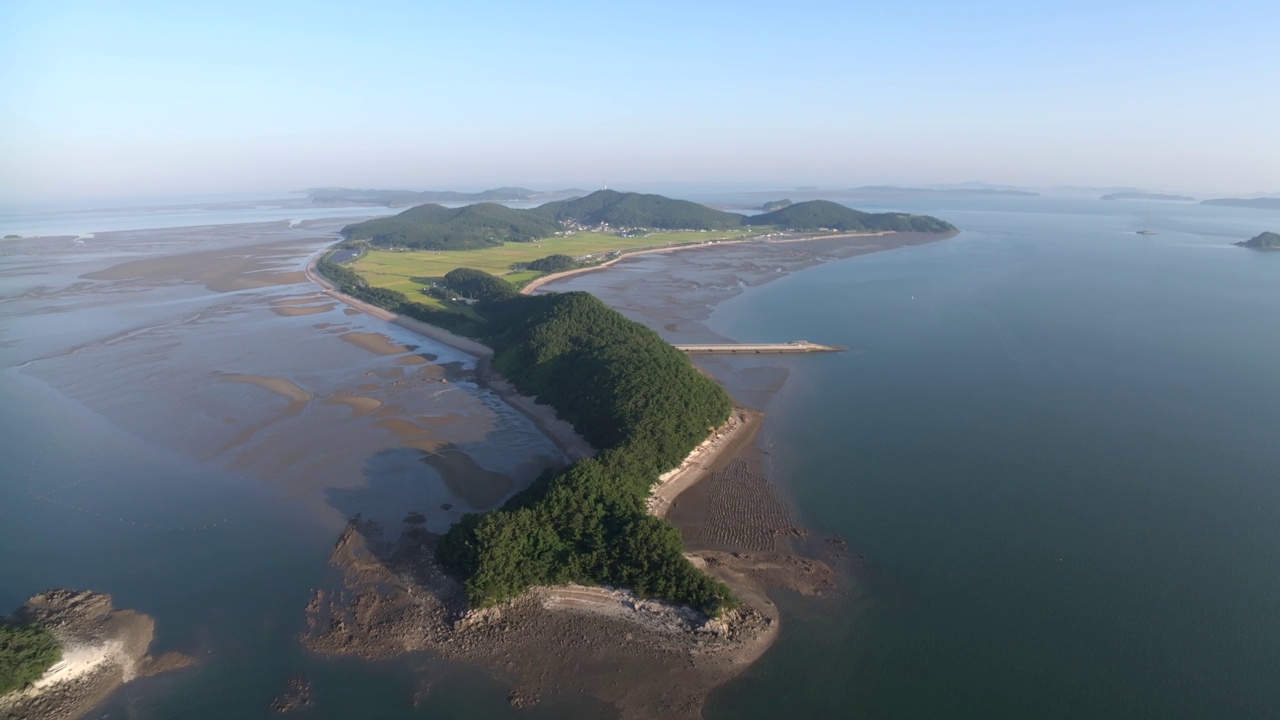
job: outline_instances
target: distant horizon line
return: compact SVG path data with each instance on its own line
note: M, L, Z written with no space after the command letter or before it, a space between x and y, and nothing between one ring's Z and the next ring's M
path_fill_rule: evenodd
M1077 184L1021 185L978 181L925 183L799 184L751 182L712 182L684 183L659 181L600 185L564 184L560 187L532 187L538 183L461 184L453 186L432 186L385 184L356 185L316 184L302 189L274 189L126 195L98 195L38 200L0 197L0 212L43 210L50 212L81 212L168 207L186 204L207 204L278 200L294 200L321 189L399 192L438 192L479 193L501 188L519 188L540 194L551 194L573 191L594 192L605 188L622 192L707 194L729 192L762 193L838 193L877 189L909 191L916 190L941 191L1003 191L1074 194L1091 193L1138 193L1187 195L1197 199L1280 197L1280 191L1258 191L1231 193L1209 193L1178 189L1157 189L1123 185L1081 185Z

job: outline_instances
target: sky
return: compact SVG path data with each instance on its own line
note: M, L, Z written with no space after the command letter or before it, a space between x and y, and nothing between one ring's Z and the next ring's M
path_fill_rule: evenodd
M991 0L982 2L821 0L702 2L513 1L419 2L80 2L0 0L0 202L296 190L316 186L470 190L512 183L539 189L670 185L820 187L977 181L1024 186L1121 185L1204 194L1280 193L1280 1Z

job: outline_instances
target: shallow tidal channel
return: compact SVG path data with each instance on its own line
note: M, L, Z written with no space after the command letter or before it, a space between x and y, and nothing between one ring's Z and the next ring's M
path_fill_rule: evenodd
M339 222L318 220L101 233L91 238L40 238L6 242L0 255L0 397L0 448L6 467L0 491L0 606L10 610L38 591L52 587L84 588L111 594L117 604L154 616L158 628L153 652L180 651L197 657L193 668L127 684L97 715L154 718L273 717L270 704L296 675L312 678L315 717L355 717L376 706L380 717L510 715L504 685L487 673L416 657L381 663L330 661L305 652L297 641L311 590L327 578L330 549L346 520L358 514L397 533L411 511L431 530L442 530L467 512L489 509L564 457L526 418L471 381L472 359L324 297L300 272L311 255L332 241ZM575 706L552 699L523 718L573 713Z

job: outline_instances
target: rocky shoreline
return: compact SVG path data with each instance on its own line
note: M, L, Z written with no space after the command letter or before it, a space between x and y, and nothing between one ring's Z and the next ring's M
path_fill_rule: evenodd
M18 622L37 624L49 630L62 648L64 658L30 686L0 697L0 720L29 720L33 718L68 720L81 717L102 702L123 684L134 679L188 666L193 659L175 652L155 657L148 654L156 626L152 618L134 611L114 608L110 595L56 588L37 594L15 612L12 618Z
M759 555L722 552L692 553L689 559L731 585L742 601L740 607L714 620L688 609L642 599L627 591L577 586L533 589L509 603L481 610L468 610L461 585L441 572L434 560L435 535L411 526L394 533L366 521L352 520L337 541L330 559L336 575L328 587L316 590L307 608L307 629L300 640L316 653L380 659L427 650L445 659L484 666L513 682L512 701L524 706L547 694L585 694L615 706L624 717L698 718L708 693L746 668L765 651L777 635L780 623L778 608L763 594L766 583L815 596L834 586L834 573L825 564L785 553Z

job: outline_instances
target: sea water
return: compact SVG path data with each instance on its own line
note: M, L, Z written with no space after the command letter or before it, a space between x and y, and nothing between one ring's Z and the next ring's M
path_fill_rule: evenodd
M848 596L817 602L785 597L782 638L760 663L716 695L706 714L712 718L827 717L836 718L1266 718L1280 707L1280 264L1280 257L1230 245L1280 225L1280 213L1161 203L1152 213L1155 236L1136 235L1138 205L1040 197L968 200L922 199L902 209L939 214L965 231L951 240L830 263L764 285L717 306L706 325L742 342L804 339L850 347L852 352L790 361L791 376L767 418L776 477L815 532L840 534L867 563Z
M865 564L844 592L819 600L779 596L785 619L780 640L760 662L712 697L709 718L837 717L890 718L1270 717L1280 702L1280 441L1280 334L1276 329L1280 257L1229 246L1280 223L1276 212L1163 204L1150 214L1158 236L1135 236L1146 210L1139 205L1049 198L930 198L858 202L858 207L933 213L964 229L955 239L809 267L716 304L706 324L721 336L744 341L808 340L848 346L847 354L777 358L790 377L765 403L772 476L815 534L840 534ZM347 386L384 367L344 346L318 344L331 323L399 335L391 328L340 313L280 318L268 310L272 298L308 288L213 293L191 282L102 293L76 279L109 256L89 244L72 249L88 259L60 271L59 256L5 257L2 479L0 489L0 602L11 607L44 587L66 585L103 591L157 619L156 649L189 651L201 662L193 669L128 684L96 716L144 718L273 717L268 704L294 674L312 677L317 702L309 717L558 717L568 711L554 703L518 713L507 708L504 682L481 670L443 666L424 657L376 663L313 657L296 642L311 589L322 581L336 529L323 489L278 486L250 472L180 452L181 411L150 394L171 370L149 375L137 364L156 353L127 352L131 342L186 358L182 372L274 372L315 388ZM535 438L511 445L495 437L492 454L543 452ZM349 421L334 407L307 427ZM364 429L349 428L351 447L370 448ZM264 397L244 395L246 412L272 406ZM657 274L679 254L643 259ZM282 352L281 337L308 348L305 354ZM213 309L214 321L194 321L192 309ZM295 267L319 244L297 248ZM108 340L109 353L78 349Z

